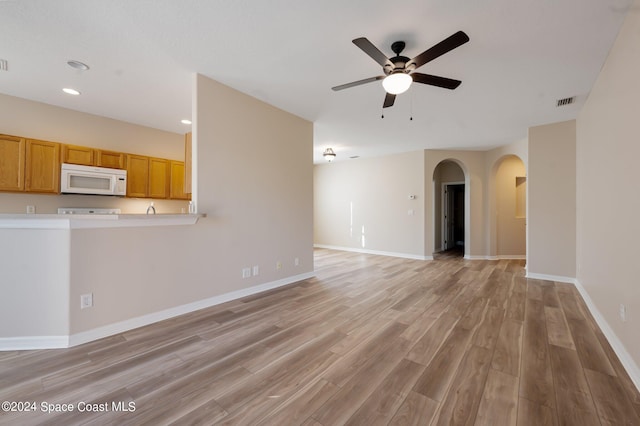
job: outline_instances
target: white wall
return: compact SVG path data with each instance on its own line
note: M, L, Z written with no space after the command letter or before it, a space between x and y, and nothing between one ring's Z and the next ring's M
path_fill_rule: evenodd
M614 346L627 352L628 358L621 356L634 380L640 387L640 340L637 333L640 328L640 281L637 267L640 236L640 197L638 189L638 161L640 154L638 110L640 106L640 85L637 78L640 73L640 16L637 12L640 2L636 1L628 13L624 24L590 95L577 120L577 279L588 294L607 325L601 328L612 330L616 337L610 340ZM618 314L620 303L627 307L627 322L622 322Z
M371 158L322 164L314 166L314 244L321 246L329 246L352 250L379 252L400 256L424 258L423 236L424 232L424 151L417 151L377 158ZM416 195L416 199L410 200L409 195Z
M69 236L66 230L34 230L0 229L0 337L42 336L55 337L69 335Z
M528 175L527 184L528 188L527 237L528 241L527 264L528 273L534 276L569 281L576 277L576 122L573 120L529 128Z

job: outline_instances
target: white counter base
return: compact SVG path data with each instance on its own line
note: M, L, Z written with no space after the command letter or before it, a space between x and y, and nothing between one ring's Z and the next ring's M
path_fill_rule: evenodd
M157 214L153 215L139 214L109 214L105 215L97 214L78 215L60 214L0 214L0 229L82 229L105 228L140 227L158 226L195 225L200 217L207 217L203 214Z

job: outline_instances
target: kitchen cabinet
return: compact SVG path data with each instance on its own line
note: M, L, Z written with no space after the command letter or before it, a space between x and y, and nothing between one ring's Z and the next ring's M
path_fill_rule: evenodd
M26 141L25 168L25 192L50 193L59 193L60 167L60 144L53 142L28 139Z
M70 145L62 145L62 162L65 163L92 166L96 165L96 154L94 149L82 146Z
M189 200L191 198L190 195L185 192L185 163L183 162L170 160L170 198L173 199Z
M112 168L117 169L125 169L125 154L121 152L110 151L104 150L97 150L97 161L96 165L100 167Z
M192 193L192 132L188 132L185 136L185 155L184 178L184 191L187 195Z
M131 154L127 154L126 158L127 166L127 197L135 197L144 198L148 196L149 178L149 157Z
M161 199L169 197L169 186L170 175L169 160L157 158L149 158L149 182L148 189L149 187L148 196L151 198L156 198Z
M24 186L25 147L25 139L18 137L4 135L0 135L0 191L24 191Z

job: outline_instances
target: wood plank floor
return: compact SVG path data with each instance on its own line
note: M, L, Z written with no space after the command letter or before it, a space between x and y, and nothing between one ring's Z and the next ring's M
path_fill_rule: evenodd
M523 278L523 261L468 261L448 255L434 261L419 261L318 249L315 257L317 277L305 281L196 312L69 349L0 353L0 401L36 402L38 412L0 412L0 424L62 424L130 425L148 424L305 425L439 425L444 424L513 425L640 425L640 396L572 285ZM75 405L70 413L42 413L41 403ZM79 411L81 401L90 408L110 410L102 412ZM115 411L114 403L136 411Z

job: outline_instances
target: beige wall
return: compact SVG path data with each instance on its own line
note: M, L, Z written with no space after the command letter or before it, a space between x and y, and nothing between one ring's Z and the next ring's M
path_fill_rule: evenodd
M486 212L487 246L486 250L489 258L512 257L514 254L498 253L498 228L506 225L498 221L498 183L495 179L500 165L504 159L512 156L521 160L526 176L527 163L528 157L528 139L525 138L510 144L485 152L486 178L486 189L487 195ZM518 240L520 245L524 244L523 248L518 249L518 253L516 257L526 256L526 217L524 223L519 226L524 225L525 229L524 236L519 235ZM504 228L501 233L503 237L510 227L508 223L505 230Z
M177 134L36 102L0 94L0 133L118 151L184 161L184 135ZM0 213L25 213L27 204L35 206L37 213L57 213L58 207L81 207L120 208L123 213L145 213L151 199L128 199L116 197L73 195L52 195L17 193L0 193ZM153 200L158 213L179 213L187 206L187 202L174 200Z
M316 165L314 169L314 244L322 246L330 246L362 251L381 252L393 255L422 258L424 254L423 238L424 212L424 154L422 150L377 158L361 159ZM410 200L409 195L415 195L416 199Z
M640 385L640 340L637 333L640 328L640 281L636 264L640 237L640 196L638 190L638 161L640 154L638 109L640 104L640 16L637 12L640 2L636 1L628 13L624 24L591 93L577 120L577 276L579 283L586 291L604 322L600 327L612 330L617 338L608 337L639 387ZM622 322L618 313L620 304L625 304L627 311L627 322Z
M443 250L442 229L442 183L464 183L465 179L464 172L458 164L452 161L444 161L439 164L434 171L433 175L434 197L433 201L434 223L434 253Z
M425 200L425 252L430 255L440 248L435 246L435 231L436 227L435 196L440 197L440 188L436 188L433 179L435 170L439 163L446 160L452 160L459 164L463 171L465 176L465 256L469 258L485 257L485 243L486 233L483 226L485 211L484 205L485 199L485 175L484 152L477 151L427 150L425 154Z
M572 120L563 122L529 128L529 143L528 160L529 166L527 183L528 189L528 210L527 215L528 235L527 268L529 274L567 280L573 279L576 275L576 121Z
M208 214L195 225L137 228L66 230L55 240L45 238L51 231L0 230L0 254L12 250L8 237L20 239L23 232L29 237L11 259L29 259L30 246L36 238L44 254L29 261L3 263L3 275L15 278L16 304L11 310L0 309L0 324L20 323L20 327L8 326L1 329L0 338L14 336L45 336L51 333L71 334L81 340L102 333L108 334L124 326L180 313L182 306L204 306L234 295L289 283L313 275L313 204L312 123L273 107L202 76L194 78L194 140L196 157L198 191L196 197L200 212ZM22 308L28 304L67 307L62 323L48 324L48 318ZM93 292L94 307L80 310L80 295ZM24 269L36 271L52 252L50 263L58 268L43 269L44 273L23 273ZM47 292L39 292L39 287L58 289L60 280L67 285L49 301ZM259 275L242 279L241 268L259 266ZM282 263L281 269L275 268L278 261Z
M502 258L509 257L520 257L524 258L526 253L526 218L517 216L516 211L516 177L525 177L526 173L524 164L517 156L506 156L498 163L495 178L496 204L496 220L497 256Z
M518 154L527 159L527 139L489 152L474 151L428 150L378 158L318 165L314 169L314 244L322 246L362 250L362 225L365 225L365 249L388 254L403 254L426 259L431 258L434 251L440 250L440 238L441 232L440 213L441 181L462 181L466 183L465 204L465 255L469 258L487 258L489 254L490 241L497 235L496 223L490 223L486 218L489 211L487 192L491 166L505 155ZM458 164L463 173L451 167L437 170L438 165L443 162ZM408 200L409 191L416 193L417 199L413 201ZM355 205L352 227L351 216L351 202ZM409 209L414 211L414 217L406 217Z

